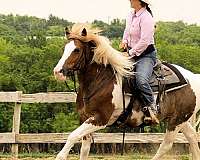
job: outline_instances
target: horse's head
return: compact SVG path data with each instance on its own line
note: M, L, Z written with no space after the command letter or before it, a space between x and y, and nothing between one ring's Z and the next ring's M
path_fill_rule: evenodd
M82 31L79 36L75 35L71 33L66 29L66 38L67 36L70 41L66 44L64 48L64 52L61 59L60 59L58 63L54 69L54 73L55 77L61 80L65 80L64 76L68 76L71 75L72 72L77 71L84 71L89 63L92 61L93 54L93 49L95 46L94 42L92 41L86 41L87 34L87 30L84 28L83 27Z
M133 74L132 70L133 68L133 63L130 58L123 55L118 51L113 48L112 47L109 40L105 37L98 34L102 31L97 28L93 28L91 25L83 24L74 24L70 32L66 29L66 37L70 40L68 44L65 45L65 47L64 52L62 57L54 69L54 73L55 77L61 80L65 79L64 75L69 76L67 75L71 75L72 72L77 71L84 72L88 65L92 62L94 62L98 64L105 65L105 66L109 64L110 64L115 72L123 76L132 76Z

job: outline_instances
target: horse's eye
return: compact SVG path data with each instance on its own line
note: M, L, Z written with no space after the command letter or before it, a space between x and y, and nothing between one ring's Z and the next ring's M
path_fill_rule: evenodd
M80 52L80 49L79 48L75 48L74 51L75 52Z

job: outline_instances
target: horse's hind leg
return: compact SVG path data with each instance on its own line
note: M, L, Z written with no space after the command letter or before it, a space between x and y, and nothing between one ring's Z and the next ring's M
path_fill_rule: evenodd
M156 154L152 159L153 160L160 160L161 157L172 148L173 143L176 137L176 136L180 129L180 127L175 127L177 128L173 131L167 131L165 134L164 139L159 148Z
M93 118L89 118L91 119L86 120L86 122L85 122L79 127L70 134L65 145L61 151L59 153L56 158L56 160L67 160L67 156L68 156L70 150L76 142L77 142L83 137L86 135L87 135L98 130L102 129L106 127L106 125L102 126L96 126L90 123L95 119Z
M92 138L91 134L89 134L85 136L82 138L82 143L80 156L80 160L87 160L89 153L92 140Z
M192 156L193 160L200 160L200 150L198 145L198 141L196 132L189 122L187 122L183 124L183 128L181 130L182 132L185 136L189 142L191 151L192 152Z

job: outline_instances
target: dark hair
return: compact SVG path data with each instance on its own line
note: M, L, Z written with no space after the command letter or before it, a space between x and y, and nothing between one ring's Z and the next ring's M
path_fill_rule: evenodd
M141 6L144 7L146 7L147 11L152 15L153 18L153 14L148 4L141 0L138 0L141 2Z

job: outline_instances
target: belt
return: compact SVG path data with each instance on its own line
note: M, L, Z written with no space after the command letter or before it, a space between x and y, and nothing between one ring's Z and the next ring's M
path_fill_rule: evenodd
M146 54L151 53L156 50L155 49L155 48L153 44L150 44L146 49L141 55L145 55Z
M155 51L155 48L153 44L150 44L142 54L136 57L139 57L143 55L145 55L149 53L153 53L151 52ZM132 48L128 46L128 51L132 49Z

